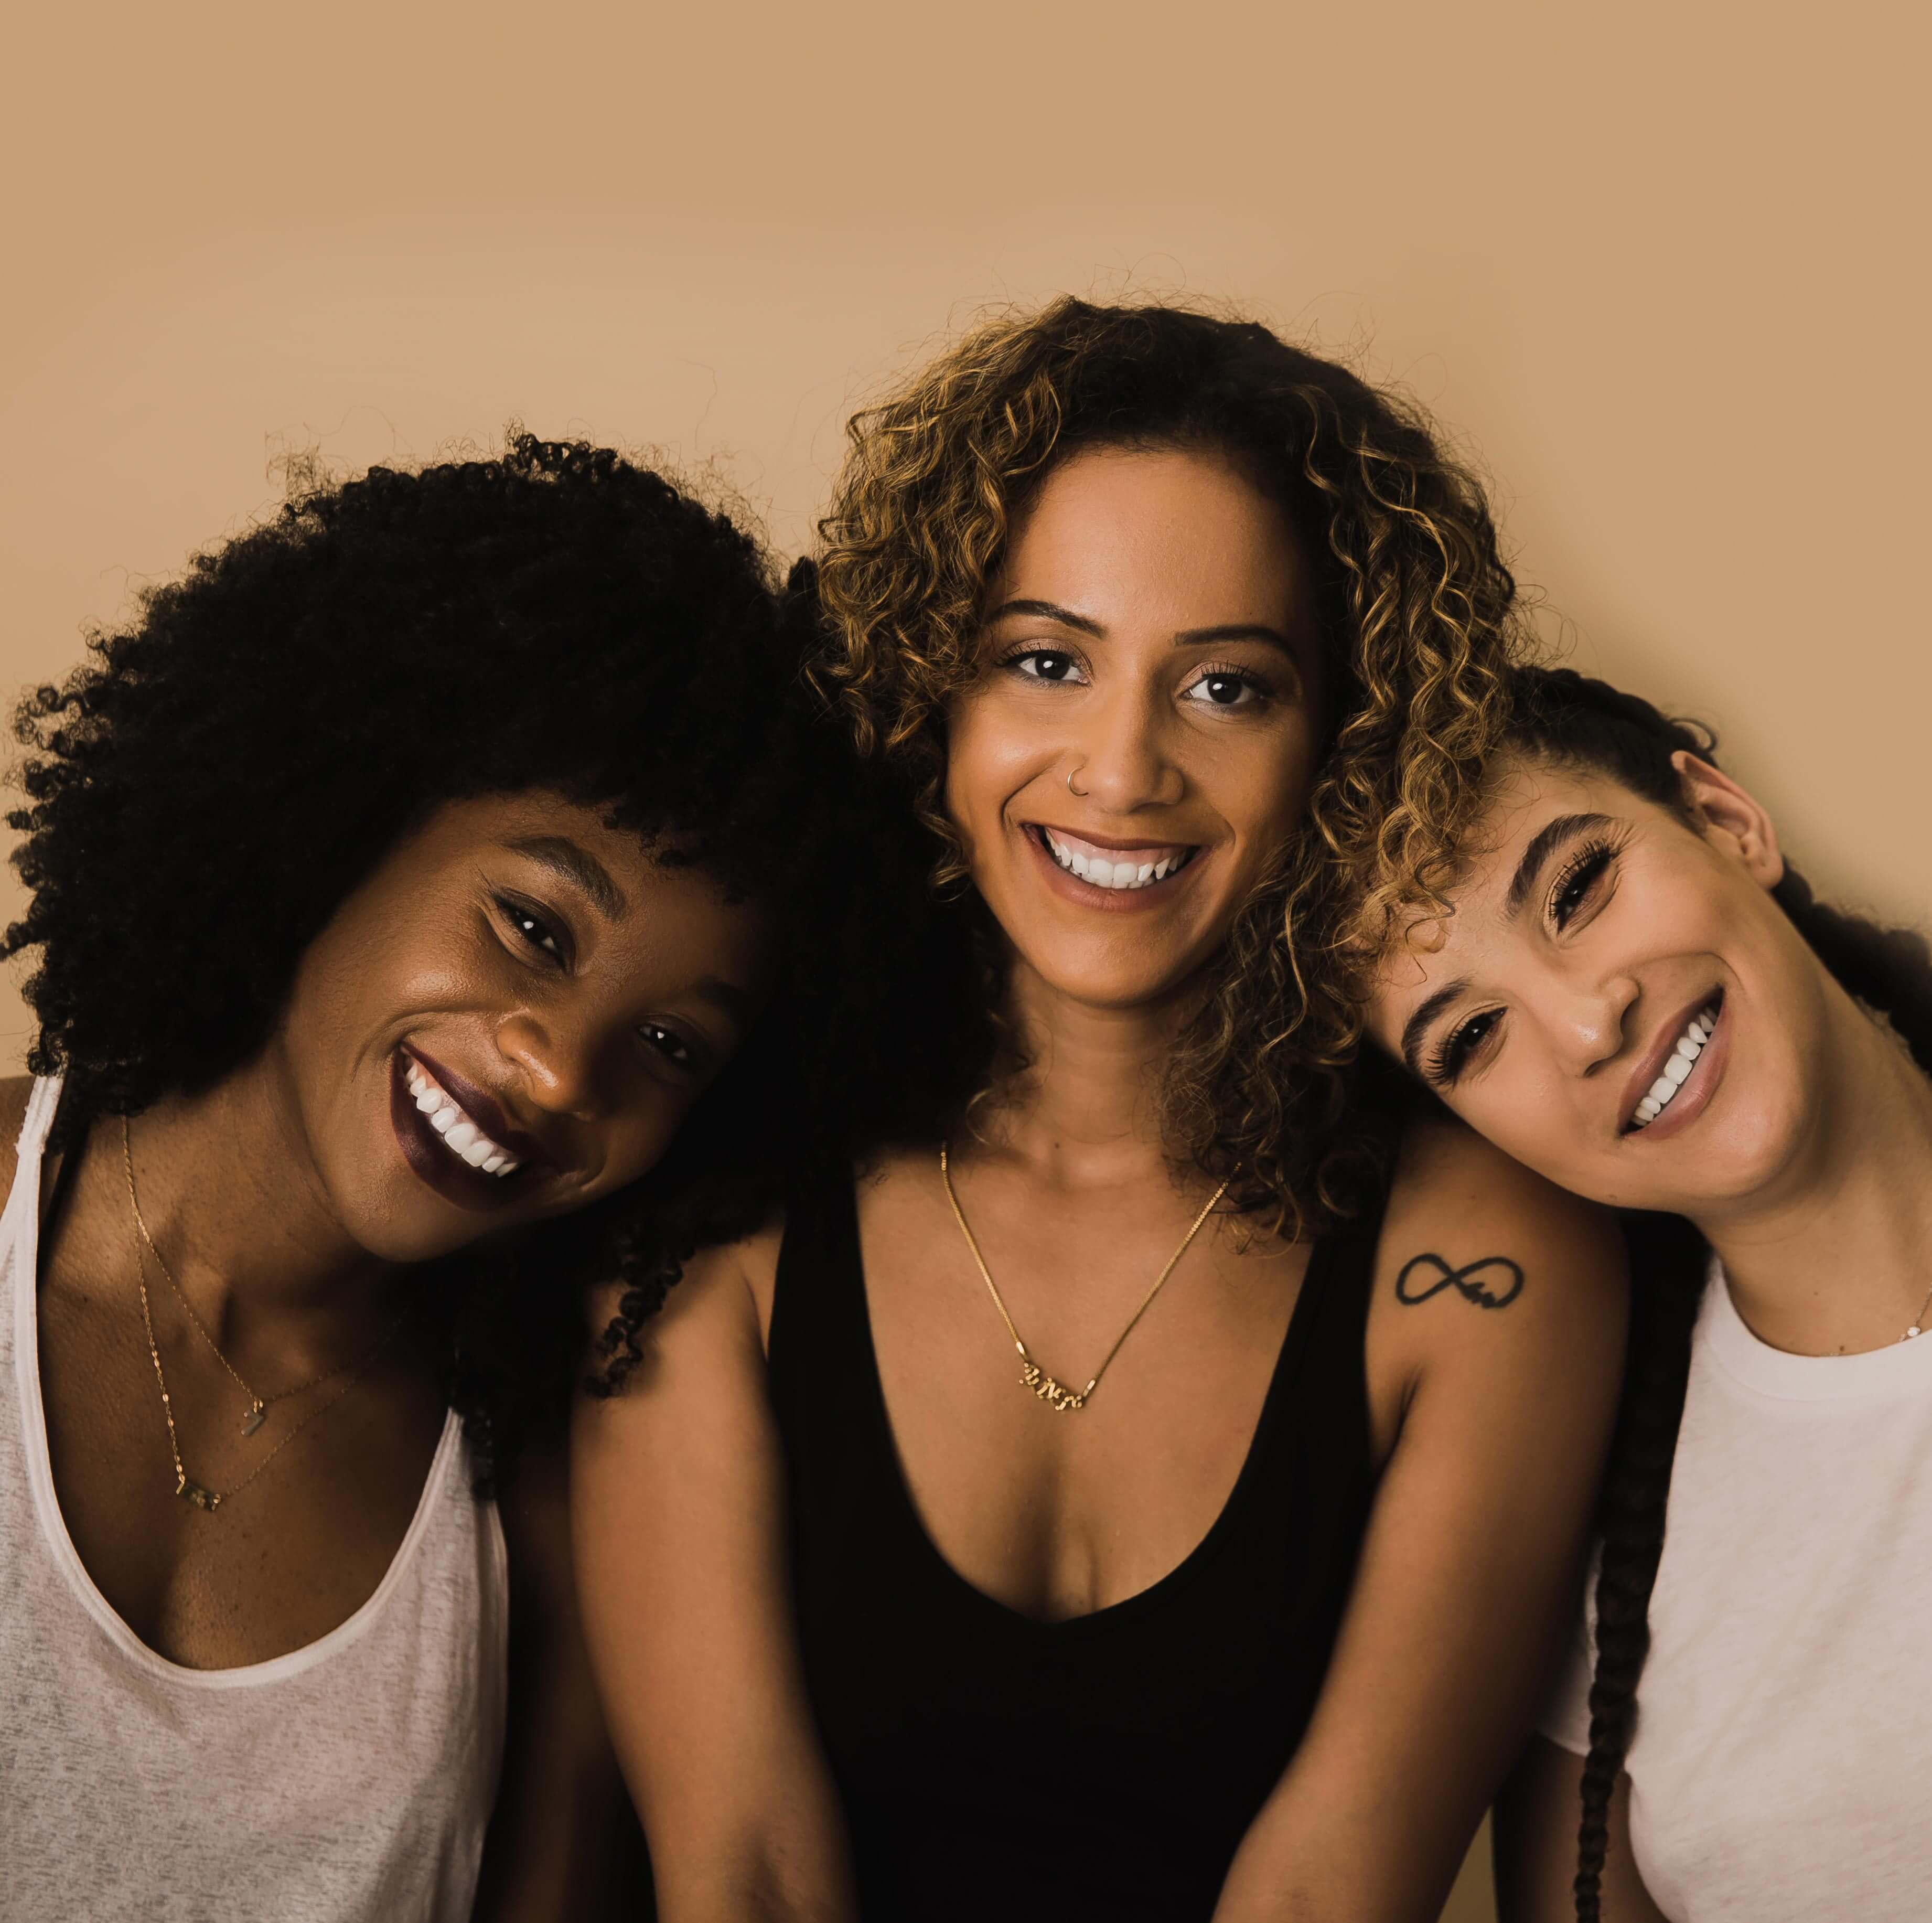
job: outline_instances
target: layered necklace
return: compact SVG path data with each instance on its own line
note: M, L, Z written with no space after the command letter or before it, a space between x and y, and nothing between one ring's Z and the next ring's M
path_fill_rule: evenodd
M348 1362L264 1397L251 1388L217 1344L172 1272L149 1231L140 1210L132 1161L128 1122L124 1116L122 1124L124 1169L132 1218L136 1232L136 1278L146 1336L162 1402L176 1477L175 1495L197 1509L212 1513L253 1483L298 1435L354 1390L364 1372L394 1340L407 1316L400 1317L377 1342ZM244 1479L226 1491L217 1492L190 1477L184 1468L146 1285L146 1264L151 1257L206 1345L241 1390L247 1405L239 1426L243 1437L252 1437L264 1426L272 1405L340 1379L343 1386L296 1423Z
M1229 1183L1224 1180L1199 1211L1180 1242L1082 1390L1071 1390L1041 1366L1031 1355L1006 1307L961 1206L950 1176L947 1144L941 1143L939 1153L940 1170L948 1202L986 1287L1021 1360L1021 1384L1058 1413L1072 1413L1084 1408L1112 1360L1174 1270L1211 1212L1226 1194Z

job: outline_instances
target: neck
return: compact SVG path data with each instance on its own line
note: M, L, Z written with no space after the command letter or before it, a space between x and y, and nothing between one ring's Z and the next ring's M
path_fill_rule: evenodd
M1160 1002L1127 1008L1097 1006L1065 995L1016 958L1007 984L1008 1011L1024 1065L1000 1088L990 1113L976 1119L975 1132L986 1144L1027 1164L1052 1185L1070 1188L1104 1188L1145 1180L1150 1166L1167 1164L1158 1101L1164 1069L1177 1035L1198 999L1192 989Z
M272 1045L262 1056L201 1095L166 1098L130 1122L129 1140L141 1216L175 1278L220 1339L268 1324L298 1328L325 1342L337 1330L361 1330L380 1312L391 1270L353 1242L338 1219L313 1158L289 1079ZM128 1213L119 1122L111 1119L94 1131L96 1175L110 1177L124 1217Z
M1742 1314L1764 1339L1798 1353L1827 1354L1882 1346L1919 1319L1932 1272L1932 1083L1893 1038L1880 1029L1834 982L1829 983L1826 1054L1831 1068L1805 1139L1784 1176L1760 1194L1697 1223L1720 1257Z

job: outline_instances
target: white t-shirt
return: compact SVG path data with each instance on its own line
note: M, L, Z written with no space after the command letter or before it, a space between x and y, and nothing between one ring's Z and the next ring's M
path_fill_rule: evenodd
M1694 1342L1628 1770L1633 1852L1649 1894L1672 1923L1926 1922L1932 1910L1932 1692L1925 1672L1932 1649L1932 1336L1852 1357L1800 1357L1768 1348L1748 1330L1714 1263ZM1543 1726L1550 1738L1579 1754L1587 1751L1592 1636L1589 1621Z

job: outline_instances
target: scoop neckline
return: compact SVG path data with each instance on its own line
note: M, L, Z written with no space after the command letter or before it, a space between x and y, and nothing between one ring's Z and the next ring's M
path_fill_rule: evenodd
M185 1687L218 1690L262 1686L300 1675L357 1641L369 1630L405 1576L428 1531L462 1441L460 1418L448 1410L410 1523L382 1576L369 1596L340 1623L311 1642L253 1663L206 1669L176 1663L145 1642L107 1600L79 1555L59 1506L52 1473L38 1359L39 1188L48 1116L59 1092L58 1077L38 1081L22 1127L14 1182L0 1218L0 1251L12 1256L9 1278L14 1293L14 1364L23 1447L36 1518L51 1555L76 1600L122 1655L153 1678Z
M1280 1420L1280 1405L1308 1342L1314 1291L1331 1264L1335 1236L1323 1234L1312 1245L1262 1404L1238 1474L1216 1514L1201 1537L1173 1567L1142 1588L1099 1609L1060 1618L1035 1617L1001 1601L961 1573L939 1547L924 1522L910 1487L886 1399L874 1336L855 1192L848 1189L847 1204L860 1331L862 1399L886 1462L897 1525L916 1544L916 1552L944 1585L1017 1633L1060 1639L1104 1632L1160 1606L1206 1567L1230 1533L1258 1471L1263 1444Z

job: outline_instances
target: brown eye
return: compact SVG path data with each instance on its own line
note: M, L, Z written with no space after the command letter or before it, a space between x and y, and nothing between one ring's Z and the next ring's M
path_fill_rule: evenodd
M694 1057L688 1045L679 1035L658 1024L644 1024L638 1031L647 1043L677 1067L687 1071L695 1066Z
M527 947L542 952L561 964L568 960L568 939L561 929L532 906L511 897L500 895L494 898L496 908L518 939Z
M1008 657L1002 665L1026 678L1061 684L1078 678L1078 663L1071 654L1050 649L1035 648Z
M1192 705L1226 710L1253 708L1270 699L1274 692L1257 677L1248 672L1230 669L1209 669L1202 673L1182 691L1181 699Z
M1582 852L1562 876L1551 895L1550 912L1558 930L1563 929L1586 903L1596 882L1608 868L1615 852L1607 846L1600 844Z
M1442 1086L1453 1085L1501 1021L1501 1011L1491 1010L1475 1014L1457 1026L1440 1044L1430 1065L1429 1078Z

